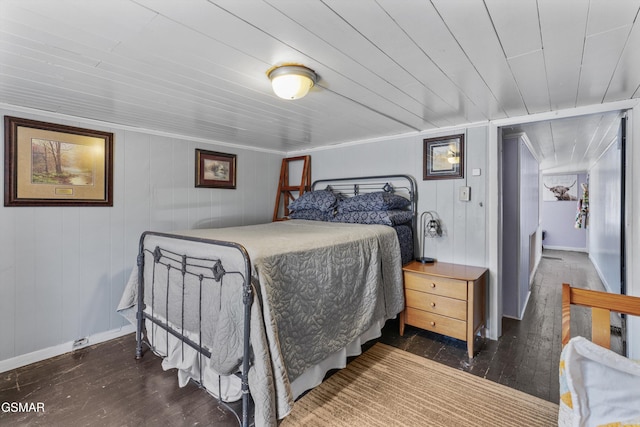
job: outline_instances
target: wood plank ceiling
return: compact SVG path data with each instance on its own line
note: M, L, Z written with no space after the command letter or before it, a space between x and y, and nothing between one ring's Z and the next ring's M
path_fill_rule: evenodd
M636 98L640 84L640 30L636 24L640 0L406 0L308 0L102 0L0 0L0 103L216 141L287 152L346 142L404 134ZM607 146L611 133L578 133L584 126L580 119L562 123L527 126L545 168L579 159L582 170L599 155L595 147ZM283 101L273 94L265 71L281 63L301 63L315 70L321 79L308 96L298 101ZM618 112L587 118L605 130L616 126Z

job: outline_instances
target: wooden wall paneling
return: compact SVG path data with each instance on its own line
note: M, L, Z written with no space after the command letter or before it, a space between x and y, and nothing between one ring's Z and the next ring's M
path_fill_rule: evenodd
M174 207L173 196L173 167L175 160L173 156L168 154L173 152L173 143L170 138L157 136L152 136L150 143L149 162L150 202L150 228L154 230L165 231L169 231L175 229L173 221L173 211Z
M490 14L498 36L507 58L512 58L543 49L542 48L540 29L540 25L538 17L538 2L535 0L524 0L517 3L511 2L503 2L499 0L487 0L485 3Z
M385 10L379 7L371 7L367 14L363 14L361 6L356 3L333 1L329 1L330 10L338 14L349 22L358 33L345 38L340 39L341 35L337 33L331 34L333 46L339 46L342 51L370 69L378 70L382 77L415 101L415 106L409 110L423 118L424 124L431 124L437 127L451 126L467 119L459 114L462 110L458 106L459 97L455 96L455 86L415 44L388 14ZM309 13L305 11L306 5L300 4L296 20L306 23ZM434 111L444 111L452 113L446 119ZM382 26L385 30L379 31ZM405 67L399 66L406 63Z
M110 297L109 306L111 307L109 324L112 329L129 324L126 320L115 311L129 277L132 263L135 258L135 247L129 248L131 236L126 236L124 232L126 222L125 211L125 204L127 187L123 178L125 169L125 147L124 130L108 129L114 133L113 174L113 207L109 208L110 224L110 261Z
M264 198L262 192L266 191L265 184L260 185L260 181L258 178L258 169L263 170L260 165L255 153L245 152L238 153L237 162L239 168L241 167L243 172L238 174L238 188L244 188L250 186L260 191L259 187L263 187L263 191L253 197L244 191L239 193L241 199L240 203L244 208L244 212L243 217L246 224L252 224L262 222L268 222L268 220L264 221L260 221L260 212L265 205L268 206L273 203L272 199L276 192L271 193L270 201L263 201ZM269 158L265 156L263 166L266 170L270 164ZM269 175L265 172L265 177Z
M531 235L537 232L539 225L539 180L539 166L537 161L529 150L523 139L520 140L520 225L520 257L519 308L519 317L523 316L530 291L531 273L533 266L530 265L530 259L535 260L535 253L532 258L530 248Z
M434 258L442 261L449 260L454 263L456 262L455 244L456 228L459 224L456 223L455 211L453 194L454 192L454 182L459 180L437 180L435 181L428 181L430 185L435 185L436 208L435 209L442 221L444 229L443 236L429 239L429 243L436 248L437 252Z
M505 137L503 141L502 160L503 167L501 179L502 185L503 215L502 245L503 249L502 270L502 303L504 315L513 318L517 318L518 314L517 302L518 298L518 268L519 222L520 209L518 196L519 192L519 162L518 158L519 148L518 136Z
M218 208L219 212L220 226L225 227L236 225L248 225L244 216L246 207L243 203L242 193L238 191L237 185L236 189L212 189L212 196L213 198L212 205ZM229 150L227 148L225 152L236 154L237 168L243 167L242 171L237 170L237 184L241 182L245 186L247 182L246 177L248 171L243 161L244 157L241 153L239 156L236 150Z
M194 185L194 178L195 150L190 144L173 138L172 151L173 160L172 175L173 199L173 221L175 230L185 230L189 228L189 218L188 214L189 206L189 188Z
M0 274L2 278L0 282L0 324L3 325L0 329L0 342L3 343L0 347L0 361L15 356L15 336L17 309L15 303L17 298L16 283L18 256L16 251L17 247L18 231L16 225L16 214L20 212L14 209L0 208L0 234L2 237L0 241ZM3 184L2 188L4 188L4 173L0 179ZM0 158L4 157L4 150L0 150Z
M535 113L550 111L550 103L549 94L547 90L547 84L548 86L543 52L541 49L534 52L507 59L526 106L529 113Z
M59 342L61 338L62 312L59 310L66 295L62 291L62 261L64 254L59 244L63 240L62 231L62 219L66 207L36 207L34 211L34 222L30 225L34 230L34 247L30 257L34 274L34 297L29 306L20 307L31 315L36 323L37 327L31 338L44 348L52 346Z
M389 69L400 75L407 74L353 28L336 17L335 13L327 7L316 4L287 4L286 13L292 13L294 18L313 15L315 22L323 17L336 23L337 27L330 35L322 30L322 26L300 31L300 24L269 5L238 2L225 2L224 8L235 13L239 13L251 23L262 29L276 40L285 41L286 45L279 48L275 57L266 60L273 65L282 62L300 61L314 69L314 63L323 64L321 77L331 84L331 89L366 106L372 111L381 111L391 117L403 117L403 121L417 130L424 127L424 120L420 103L408 96L397 91L392 83L394 78ZM303 49L314 52L313 57L308 57L301 53ZM374 69L387 69L383 77L375 73ZM264 57L264 51L255 49L257 57ZM340 72L335 68L336 58L340 58ZM355 74L359 76L359 81L355 81L347 76ZM287 53L289 47L296 49ZM230 42L237 45L238 39ZM371 61L377 65L371 68ZM313 7L313 14L308 10ZM384 123L383 115L380 122ZM373 122L371 126L378 127Z
M410 3L386 1L382 3L386 11L401 28L400 32L407 34L407 40L403 41L399 38L385 38L378 41L379 45L394 44L387 47L386 51L400 63L404 64L424 87L421 91L426 97L435 95L454 108L460 118L464 117L464 121L469 122L484 120L489 117L501 117L502 114L494 96L488 89L442 20L431 4L425 3L419 6ZM418 7L422 7L419 20L415 19ZM461 89L466 94L462 97L455 94ZM403 43L409 46L403 48L399 43ZM384 33L378 32L380 36ZM442 111L434 105L437 110Z
M454 211L454 215L455 231L452 237L452 245L456 249L453 254L454 263L468 265L467 257L468 239L468 231L469 227L468 222L468 202L459 201L459 195L460 187L467 186L467 162L465 162L465 166L464 179L460 179L452 180L451 201Z
M620 217L621 199L621 188L622 178L619 166L621 162L621 153L614 142L589 172L589 211L588 248L590 257L600 276L605 287L608 292L620 292L620 243L622 226Z
M443 0L439 0L432 2L439 13L447 23L449 28L462 49L473 63L493 94L499 101L508 116L526 115L527 112L516 83L509 68L501 46L495 33L488 14L483 3L465 2L465 15L457 14L460 4ZM467 19L472 15L474 19Z
M539 197L538 188L538 166L537 161L530 152L524 142L524 137L520 135L507 136L503 141L503 246L502 280L503 302L503 312L505 316L521 319L528 299L529 291L529 236L538 230L539 216L538 201Z
M548 2L544 1L538 3L541 30L544 49L548 88L552 109L576 108L576 96L580 79L584 40L589 8L589 3L573 2Z
M149 154L151 149L150 142L150 136L138 132L126 131L118 146L124 151L124 172L122 178L125 184L124 202L125 208L125 226L124 233L133 245L137 254L138 239L142 233L150 229L150 198L151 190L149 178L150 174L150 161Z
M398 2L393 0L384 0L378 2L408 34L411 39L429 59L437 64L444 74L456 87L461 89L465 96L461 97L450 92L448 84L433 85L428 83L438 75L419 74L421 81L429 86L434 92L448 103L457 107L470 123L490 118L506 117L498 102L459 45L431 3ZM416 19L416 13L420 15L420 19Z
M222 52L232 47L227 57L234 58L241 57L262 60L238 69L238 73L245 74L250 69L249 74L264 76L264 80L247 82L247 86L251 88L251 97L262 96L271 104L274 96L264 73L272 66L284 62L299 62L313 68L326 50L327 46L319 39L307 32L300 32L300 27L295 23L270 6L260 3L231 2L224 4L224 9L234 13L241 11L248 14L247 18L256 28L230 15L226 15L212 5L197 16L186 14L182 23L198 30L210 37L209 44L219 41L224 48ZM313 89L316 96L302 101L306 105L316 106L306 113L301 110L285 104L276 108L267 108L261 113L252 115L251 121L261 120L263 116L276 112L281 119L287 119L289 128L296 129L296 124L315 119L309 113L313 112L314 117L326 115L322 101L324 97L329 96L332 102L342 103L350 98L354 98L364 105L372 107L360 109L349 117L349 124L340 116L335 117L334 126L321 126L325 122L319 121L316 130L329 135L337 132L348 139L354 125L366 124L371 130L371 136L386 132L381 127L387 128L399 125L383 115L371 114L372 110L386 111L390 117L404 115L403 110L387 99L375 95L369 90L370 85L354 85L353 81L329 67L321 71L321 78L331 82L331 90L338 90L345 96L337 97L325 92L320 88ZM263 131L267 135L277 137L282 129L272 127L280 120L271 120L264 124ZM314 58L310 58L291 47L303 41L310 48L315 48ZM388 85L383 79L378 79L373 86ZM423 120L415 116L415 130ZM358 67L359 73L371 73L366 68ZM328 61L335 60L336 52L331 52ZM290 35L293 27L297 31L294 39ZM235 35L241 30L243 35L240 39ZM355 64L350 58L344 57L350 63ZM289 117L296 117L297 120L289 121ZM317 43L323 44L323 48L318 48ZM267 53L277 52L276 56ZM166 3L160 9L165 10ZM176 9L170 12L180 13ZM358 96L349 92L358 92ZM272 36L265 38L265 33ZM349 101L345 106L353 104ZM305 120L301 120L302 113ZM230 80L235 81L237 77Z
M212 211L213 193L214 189L201 187L199 188L194 188L194 198L190 207L190 215L192 215L192 223L190 224L190 228L207 228L211 227L212 221L221 219L219 218L212 218L213 209ZM211 149L211 147L200 145L198 148Z
M63 299L58 309L61 315L61 342L71 341L80 337L82 320L80 310L84 302L81 297L83 284L80 277L81 267L81 260L80 256L82 235L79 221L81 211L85 207L66 207L60 219L61 223L61 238L58 242L59 250L62 254L60 262L62 271L61 281L58 291Z
M614 73L618 64L618 59L621 55L627 41L631 28L629 25L609 31L589 36L585 39L582 69L577 100L578 105L586 105L600 103L605 96Z
M108 275L110 271L110 235L112 231L109 226L110 216L109 208L99 208L93 209L84 209L80 212L79 223L81 236L79 256L80 260L80 275L81 305L77 308L81 311L82 331L81 337L109 330L110 311L114 308L108 305L110 298L110 281Z
M135 262L141 233L152 228L170 229L191 227L190 218L210 218L214 203L209 195L199 201L192 196L194 173L195 143L136 131L114 129L114 206L109 208L81 207L38 207L0 208L0 230L2 234L0 265L3 279L0 283L0 338L4 344L0 348L0 360L5 360L63 344L81 338L117 329L127 324L115 310ZM214 207L226 215L225 197L231 200L233 225L247 222L249 212L243 205L244 200L256 200L263 188L272 189L276 182L275 165L269 171L261 169L264 160L267 164L281 161L281 154L248 151L246 155L255 159L252 166L243 166L241 190L218 190L219 200ZM108 126L104 126L10 111L5 114L84 127L111 130ZM272 192L268 194L269 202L254 206L255 210L262 209L262 219L269 216ZM227 147L214 146L224 152L238 151Z
M33 337L38 335L37 330L38 326L32 312L37 290L35 282L35 269L33 264L36 242L36 233L34 222L36 217L34 210L39 208L29 207L23 207L15 213L14 225L17 231L14 249L16 258L14 282L15 292L15 327L13 339L15 344L15 354L27 353L36 349L37 345Z
M468 128L466 135L469 143L465 144L466 148L465 162L466 166L465 177L466 184L470 187L471 201L463 202L466 206L466 221L467 227L465 232L467 240L465 250L466 259L465 264L476 266L488 266L488 260L486 250L487 235L486 224L487 207L486 190L488 177L487 168L487 158L488 136L486 127ZM480 175L475 177L472 173L474 169L480 169Z
M640 85L640 64L632 58L634 52L640 51L640 28L634 25L626 45L623 51L609 87L605 95L604 102L609 102L621 99L628 99L632 97ZM631 75L634 81L630 85L628 80Z

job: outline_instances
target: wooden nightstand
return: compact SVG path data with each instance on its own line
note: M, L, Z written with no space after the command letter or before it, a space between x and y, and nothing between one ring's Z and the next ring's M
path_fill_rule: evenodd
M488 270L484 268L438 262L427 264L414 261L403 267L405 298L405 309L400 315L400 336L404 334L404 325L410 325L459 339L467 342L469 359L474 357L474 335L485 326L486 318L485 308L486 294L486 285Z

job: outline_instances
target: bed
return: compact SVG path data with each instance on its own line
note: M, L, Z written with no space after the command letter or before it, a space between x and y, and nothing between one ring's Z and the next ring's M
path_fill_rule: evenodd
M396 316L404 307L401 266L413 258L417 198L414 178L404 175L316 180L311 189L289 205L290 220L230 228L189 230L175 233L146 232L141 235L137 263L123 294L118 311L136 325L136 358L143 357L143 343L163 359L164 369L177 368L180 386L193 379L222 402L242 399L242 413L237 416L241 425L249 425L252 417L256 425L274 425L289 413L296 398L321 382L328 370L345 366L347 357L359 354L361 343L379 336L385 321Z

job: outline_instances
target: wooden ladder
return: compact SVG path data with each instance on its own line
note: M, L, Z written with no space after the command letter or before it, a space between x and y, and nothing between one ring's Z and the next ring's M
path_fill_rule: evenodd
M298 197L306 191L310 191L311 181L311 155L301 156L287 158L283 158L274 209L273 221L279 221L286 220L289 213L288 207L290 202L296 199L292 193L297 193ZM299 184L289 184L289 165L294 162L302 162L301 178ZM282 216L278 215L283 212Z

